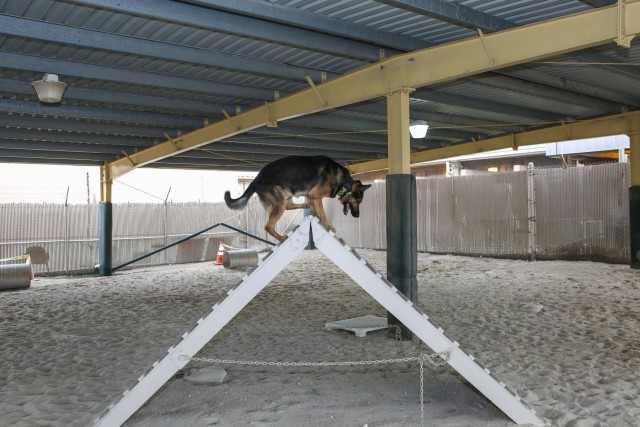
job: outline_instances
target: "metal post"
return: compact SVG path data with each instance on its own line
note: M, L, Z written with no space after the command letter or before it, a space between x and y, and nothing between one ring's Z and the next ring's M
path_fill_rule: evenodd
M387 221L386 231L387 235L387 279L412 302L417 304L418 300L417 283L417 215L416 192L416 176L405 174L387 175L386 183ZM399 325L403 336L411 340L412 336L411 331L398 321L394 315L388 312L388 325ZM389 336L395 336L395 330L390 327Z
M410 172L409 96L413 89L406 88L387 94L388 136L389 172L386 181L386 208L387 224L386 228L387 242L387 279L413 303L418 303L417 284L417 202L416 179ZM388 312L387 318L389 325L399 325L403 337L411 339L413 335L410 329L401 323L392 313ZM396 331L390 327L389 336L395 336Z
M111 276L112 272L112 206L111 202L103 202L101 201L99 205L99 267L98 271L100 276Z
M630 246L630 267L634 269L640 269L640 130L629 135L630 137L630 159L631 175L629 191L629 196Z
M305 250L311 250L316 249L315 243L314 243L312 230L310 230L309 241L308 245L305 248ZM308 208L304 208L303 211L303 215L306 219L310 214L310 209Z
M534 164L530 162L527 169L527 179L528 201L528 218L529 240L529 244L530 260L535 262L537 250L537 238L536 215L536 199L535 176Z
M98 230L99 236L99 266L98 271L101 276L111 276L112 272L112 206L111 202L112 186L112 180L107 167L101 166L101 201L99 205Z

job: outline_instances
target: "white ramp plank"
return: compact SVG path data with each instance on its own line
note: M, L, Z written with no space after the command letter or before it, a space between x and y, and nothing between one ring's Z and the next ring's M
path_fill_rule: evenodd
M155 363L150 371L138 379L138 383L132 388L124 393L121 399L97 422L96 427L115 427L120 426L129 418L170 379L203 347L257 295L271 280L295 258L297 254L307 246L309 241L310 218L306 218L298 228L291 233L286 241L276 246L271 254L258 264L258 266L235 287L228 291L228 295L212 307L211 312L200 320L195 328L184 335L179 343L168 350L168 355L160 361Z
M544 426L544 422L540 419L516 396L501 383L494 378L487 369L480 367L473 359L458 348L458 344L447 337L442 329L434 325L422 311L355 252L333 234L329 232L314 218L312 225L313 236L316 247L408 328L436 353L449 352L448 364L465 378L517 424L532 424L536 426Z
M286 241L278 245L271 254L260 262L257 267L212 308L210 313L198 321L198 325L190 332L185 334L177 345L169 349L166 357L153 365L150 371L138 379L138 383L117 402L95 426L102 427L120 426L132 415L170 379L235 316L284 268L306 247L309 241L309 229L313 228L313 236L316 247L339 267L436 353L450 352L447 362L516 423L521 424L529 423L538 426L544 426L543 422L500 382L490 375L489 371L479 366L473 359L458 348L458 344L447 337L442 330L429 321L428 317L354 251L321 226L316 218L307 217L299 227L291 233Z

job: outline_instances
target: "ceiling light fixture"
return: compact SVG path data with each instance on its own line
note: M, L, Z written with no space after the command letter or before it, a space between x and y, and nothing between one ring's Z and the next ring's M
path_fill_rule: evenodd
M429 126L426 121L422 120L415 120L411 122L409 129L412 138L419 139L425 137Z
M67 86L67 84L58 80L58 75L54 74L45 74L42 80L31 82L37 94L40 101L44 103L57 103L61 102L62 96Z

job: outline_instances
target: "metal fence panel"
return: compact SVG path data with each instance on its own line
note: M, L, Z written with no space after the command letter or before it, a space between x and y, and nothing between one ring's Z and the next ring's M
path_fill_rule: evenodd
M537 190L535 223L537 232L537 257L541 259L577 259L624 263L629 262L629 229L628 206L629 164L608 163L600 165L566 169L534 169L533 179L524 171L453 177L433 176L417 178L418 250L435 253L520 258L530 258L529 234L530 230L528 206L528 179L532 179ZM352 218L342 216L342 206L332 201L326 204L328 217L337 229L340 236L351 246L386 250L385 214L386 210L385 182L376 180L373 188L366 193L359 220L355 226Z
M426 177L418 180L418 217L419 249L435 253L453 253L469 255L504 256L521 257L527 254L528 231L527 223L526 172L510 172L508 173L453 177Z
M538 256L543 259L582 259L624 263L629 262L629 225L628 192L630 173L629 164L614 163L567 169L538 169L535 176L537 208Z
M356 219L349 213L344 216L343 207L336 199L325 199L324 206L329 222L335 227L339 236L352 247L356 247L381 250L386 248L386 201L385 182L377 180L373 182L365 182L373 186L365 192L363 201L360 207L360 217Z
M418 250L427 252L522 258L529 256L528 173L524 171L459 177L426 177L417 179L418 231ZM535 220L537 257L541 259L577 259L629 263L629 229L628 190L630 174L629 164L609 164L567 169L536 169L532 175L536 190ZM98 262L98 205L30 204L0 204L0 259L23 254L28 246L41 246L49 253L48 270L52 272L73 272L92 271ZM230 210L222 203L117 204L113 206L113 264L117 265L176 241L219 222L223 222L273 242L264 230L267 214L254 197L243 212ZM326 199L324 205L329 220L349 246L386 250L386 186L383 180L375 180L365 194L359 219L343 215L342 206L334 199ZM265 250L269 245L223 227L218 227L184 243L138 262L135 266L214 260L220 241L232 246ZM302 210L287 211L278 224L278 231L283 235L302 221ZM36 275L47 271L47 265L35 264Z

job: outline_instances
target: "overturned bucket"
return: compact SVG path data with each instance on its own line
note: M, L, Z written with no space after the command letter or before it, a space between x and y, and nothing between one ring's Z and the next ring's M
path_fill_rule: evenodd
M254 249L230 249L224 250L223 261L224 268L254 267L257 266L258 260L258 252Z
M0 290L17 289L25 289L30 287L32 274L31 265L29 264L6 264L4 265L0 265Z

